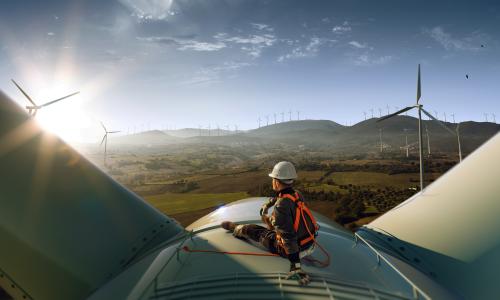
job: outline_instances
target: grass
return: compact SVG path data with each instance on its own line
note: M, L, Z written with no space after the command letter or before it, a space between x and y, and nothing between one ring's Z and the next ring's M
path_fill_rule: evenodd
M373 172L335 172L326 178L331 179L338 185L346 185L348 184L364 186L376 186L380 187L391 186L401 188L406 188L418 184L414 182L410 182L410 179L416 180L420 177L418 173L389 175L388 174Z
M179 193L167 193L159 195L147 196L145 198L149 203L164 213L170 215L195 211L227 203L249 197L246 192L237 192L235 193L223 193L211 194L207 193L203 194Z

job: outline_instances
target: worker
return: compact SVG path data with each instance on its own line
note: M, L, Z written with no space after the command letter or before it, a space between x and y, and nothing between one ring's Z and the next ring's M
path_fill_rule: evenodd
M276 196L270 199L262 205L260 211L263 221L267 224L267 228L259 225L254 224L238 225L229 221L222 222L221 226L225 229L233 232L234 236L240 238L247 238L262 244L267 249L272 253L277 254L290 260L290 271L288 279L295 279L302 285L308 284L310 280L308 275L302 270L300 260L303 257L310 255L314 249L315 239L318 230L318 226L314 218L309 210L305 205L303 198L298 192L293 189L293 183L297 178L297 174L293 164L287 161L283 161L276 164L269 175L272 179L272 188L276 192ZM271 217L267 216L268 210L274 205L274 209Z

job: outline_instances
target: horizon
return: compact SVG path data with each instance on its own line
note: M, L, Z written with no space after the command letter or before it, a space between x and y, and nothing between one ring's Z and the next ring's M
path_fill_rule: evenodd
M0 26L0 88L24 108L28 102L9 80L14 79L40 104L76 91L81 94L41 110L36 117L43 126L69 142L90 142L102 138L100 120L111 130L129 131L134 126L160 129L212 127L246 130L259 127L257 122L274 124L274 113L279 121L289 119L292 111L292 119L330 120L350 126L372 116L377 117L415 103L418 63L422 66L422 102L425 108L439 119L461 121L492 122L500 110L496 89L500 71L500 4L487 1L451 1L407 3L392 0L377 4L366 1L319 1L312 3L293 1L214 1L208 3L177 0L147 1L93 1L31 1L0 4Z

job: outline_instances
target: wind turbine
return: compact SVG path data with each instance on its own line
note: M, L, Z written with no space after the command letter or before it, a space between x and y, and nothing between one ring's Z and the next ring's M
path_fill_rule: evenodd
M258 128L262 127L261 126L261 118L259 115L258 122Z
M373 108L370 109L371 113L371 118L374 118L374 112Z
M102 146L103 142L104 144L104 165L106 165L107 153L107 148L108 134L117 133L121 131L108 131L102 122L100 122L102 127L103 128L105 133L102 140L100 144Z
M42 108L50 105L77 94L80 92L76 92L60 98L53 100L41 105L37 105L34 101L17 83L12 79L11 80L14 84L22 93L29 101L32 105L28 105L24 107L28 110L28 114L34 117L37 113L38 110Z
M284 112L281 112L281 122L284 122Z
M454 124L455 122L455 114L453 113L451 114L453 122Z
M275 112L274 114L274 124L278 123L277 122L277 116Z
M382 128L379 128L379 132L380 144L380 151L382 154L383 150L382 135Z
M390 114L389 105L386 105L387 111L387 115L389 115Z
M416 104L412 106L406 107L392 114L386 116L376 121L379 122L406 112L414 108L418 108L418 130L419 138L418 142L419 146L419 154L420 176L420 188L422 191L424 187L423 172L424 174L423 164L423 160L422 127L422 112L430 118L439 123L440 125L453 134L455 134L454 132L443 124L428 112L423 109L423 105L419 103L421 96L421 80L420 65L419 63L418 68L417 91Z
M289 121L293 120L292 119L292 112L293 111L289 110Z
M427 139L428 153L429 158L431 154L430 139L428 128L426 123L425 126L425 127Z
M297 111L297 119L299 122L300 118L300 111Z
M494 113L491 114L493 118L493 121L496 125L496 117Z
M406 156L408 159L409 155L409 149L408 140L407 133L408 129L404 128L406 129L403 129L405 133L405 147L404 147L406 151Z
M269 115L266 115L266 126L269 126Z
M364 120L366 120L366 117L367 115L365 111L363 112L364 114Z
M462 160L462 155L460 139L459 129L460 121L457 125L456 129L456 133L458 142L459 158L459 162L463 161Z
M486 123L487 121L488 123L488 113L484 113Z

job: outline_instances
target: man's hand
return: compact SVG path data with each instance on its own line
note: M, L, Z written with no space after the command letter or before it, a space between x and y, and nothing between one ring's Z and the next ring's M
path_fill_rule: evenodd
M260 216L263 216L268 214L268 211L270 207L269 204L269 202L267 202L263 204L260 209Z
M293 280L297 280L300 285L306 285L310 283L310 279L308 274L307 274L301 269L300 264L301 263L295 263L297 264L292 264L290 270L286 279Z

